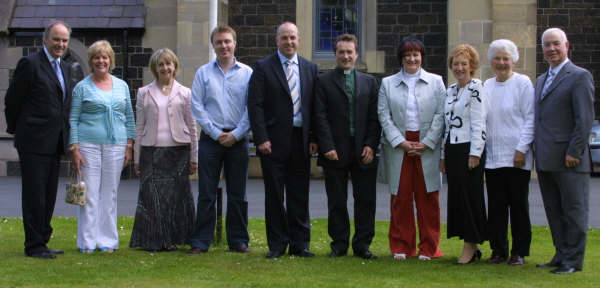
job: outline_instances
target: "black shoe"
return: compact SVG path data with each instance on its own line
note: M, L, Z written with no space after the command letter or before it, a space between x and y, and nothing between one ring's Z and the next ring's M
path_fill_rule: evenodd
M199 255L203 254L207 252L207 250L196 247L193 247L185 253L188 255Z
M577 271L574 267L564 266L562 265L557 268L553 270L550 271L551 273L556 274L571 274Z
M489 259L488 258L487 263L490 264L498 264L507 262L507 258L499 255L494 255Z
M36 252L29 255L26 256L37 258L44 259L55 259L56 257L55 255L46 251L42 251L40 252Z
M295 251L290 250L290 255L292 255L300 257L312 257L316 255L314 254L307 249L304 249Z
M525 262L524 258L519 255L515 254L511 256L511 257L507 262L508 265L515 266L519 266L524 264Z
M476 260L480 260L482 256L482 253L480 249L477 249L474 253L473 255L469 261L465 263L455 262L455 264L459 265L463 265L472 263L476 261Z
M280 257L283 253L281 251L275 250L271 250L266 254L265 258L270 259L275 259Z
M334 250L332 250L330 254L329 253L328 257L333 258L345 256L347 255L347 252L338 252Z
M361 258L369 260L374 260L378 258L377 256L373 254L368 250L362 253L355 253L354 255Z
M55 255L60 254L64 254L64 251L62 250L56 250L49 248L47 248L47 252Z
M244 254L249 254L251 253L251 249L249 247L245 246L238 246L240 247L230 248L231 253L232 252L234 252Z
M560 265L560 263L548 262L549 263L545 263L537 264L536 267L538 268L555 267L559 267Z

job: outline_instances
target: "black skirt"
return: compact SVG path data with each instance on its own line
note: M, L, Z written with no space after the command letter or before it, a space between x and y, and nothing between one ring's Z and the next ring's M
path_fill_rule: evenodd
M140 188L134 224L129 247L140 247L146 250L164 250L170 248L174 245L190 245L190 238L194 228L194 204L189 182L190 146L158 147L142 146L140 156Z
M466 242L481 243L487 239L486 226L486 216L484 192L483 174L485 163L485 150L482 154L480 161L479 166L470 170L468 168L468 163L470 148L470 143L465 143L453 144L445 143L445 163L447 174L448 189L447 202L447 238L457 236Z

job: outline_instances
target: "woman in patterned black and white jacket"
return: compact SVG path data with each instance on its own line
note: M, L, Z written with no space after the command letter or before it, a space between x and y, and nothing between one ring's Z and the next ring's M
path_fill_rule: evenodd
M483 182L483 170L485 166L485 156L486 104L487 98L483 90L482 80L472 78L479 65L479 56L476 50L470 45L459 45L450 52L448 60L448 65L458 82L448 86L444 113L445 123L445 133L440 165L441 173L447 173L448 185L447 234L448 238L456 236L465 241L462 253L456 264L467 264L481 258L481 252L477 246L487 240L486 225L486 215Z

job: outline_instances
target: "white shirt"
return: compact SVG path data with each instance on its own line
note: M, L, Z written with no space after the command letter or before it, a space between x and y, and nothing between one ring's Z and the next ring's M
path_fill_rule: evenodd
M487 98L486 93L483 88L483 83L478 79L473 79L464 87L459 89L457 83L448 86L444 113L445 125L445 131L444 142L445 144L447 138L451 144L465 143L470 142L470 151L469 155L479 157L481 156L485 147L486 133L486 117L487 109L486 104ZM442 146L442 153L441 157L444 158L444 143Z
M420 70L416 73L412 74L408 73L403 69L402 71L404 78L404 80L408 87L408 91L406 115L406 131L419 131L420 127L419 113L419 109L418 104L415 93L415 87L420 75Z
M495 77L485 81L484 88L488 97L487 108L487 124L486 163L485 168L489 169L493 169L505 167L514 167L513 159L516 150L526 154L526 165L521 169L532 170L533 155L530 146L534 138L534 88L529 78L526 76L515 72L510 78L503 82L498 82Z

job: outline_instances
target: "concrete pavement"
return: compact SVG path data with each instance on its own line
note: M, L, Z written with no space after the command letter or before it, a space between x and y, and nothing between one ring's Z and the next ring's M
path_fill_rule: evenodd
M21 179L17 177L0 177L0 217L21 217ZM123 216L134 216L138 194L138 179L121 181L118 197L118 215ZM248 209L250 217L264 218L264 188L262 179L249 179L247 183L247 193L249 205ZM327 200L323 180L311 180L310 187L310 214L312 218L327 218ZM529 197L532 225L547 225L546 219L538 183L536 179L532 179L530 183L530 193ZM589 223L590 227L600 227L600 178L592 176L590 188L590 212ZM376 219L381 220L390 220L389 204L390 197L387 185L377 184L377 198ZM77 216L77 206L64 203L66 178L60 178L59 189L54 216ZM440 195L442 221L445 222L446 216L446 186ZM349 213L353 213L353 203L350 184L349 191ZM198 183L193 180L191 184L195 200L197 197ZM226 201L226 193L224 193L224 204Z

